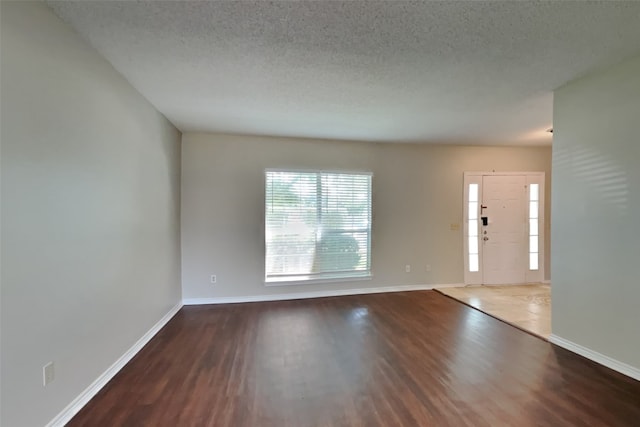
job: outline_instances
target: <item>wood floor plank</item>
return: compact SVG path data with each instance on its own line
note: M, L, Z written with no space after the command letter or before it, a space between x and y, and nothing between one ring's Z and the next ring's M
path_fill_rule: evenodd
M640 383L528 334L433 291L422 291L289 301L190 307L184 307L129 364L67 425L72 426L257 426L261 427L364 426L638 426L640 418Z

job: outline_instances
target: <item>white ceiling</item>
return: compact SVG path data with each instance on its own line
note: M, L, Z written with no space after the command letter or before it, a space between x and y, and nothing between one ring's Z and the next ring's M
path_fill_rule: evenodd
M640 52L640 2L482 2L478 1L420 2L389 1L221 2L48 1L49 6L83 36L153 104L181 130L378 141L397 141L441 143L534 145L552 142L546 129L552 126L552 90L590 70L611 64Z

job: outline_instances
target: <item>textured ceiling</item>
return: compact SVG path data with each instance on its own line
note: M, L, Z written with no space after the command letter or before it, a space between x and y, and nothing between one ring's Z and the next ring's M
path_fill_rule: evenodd
M380 141L482 144L550 144L551 136L544 131L552 125L552 91L566 82L593 69L609 65L640 52L640 2L460 2L346 1L266 2L179 2L49 1L49 5L118 69L142 94L183 131L201 131Z

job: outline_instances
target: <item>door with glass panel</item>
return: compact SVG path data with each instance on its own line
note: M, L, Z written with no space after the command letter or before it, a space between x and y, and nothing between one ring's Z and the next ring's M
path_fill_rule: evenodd
M464 184L464 217L465 283L493 285L541 282L543 278L542 259L544 220L542 213L544 209L542 193L544 181L544 173L465 173Z

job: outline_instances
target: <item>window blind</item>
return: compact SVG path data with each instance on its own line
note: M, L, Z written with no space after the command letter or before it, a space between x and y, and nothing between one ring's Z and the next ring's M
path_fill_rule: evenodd
M371 174L358 173L303 172L291 171L266 171L266 210L265 238L266 244L266 281L306 280L368 276L370 271L371 203Z

